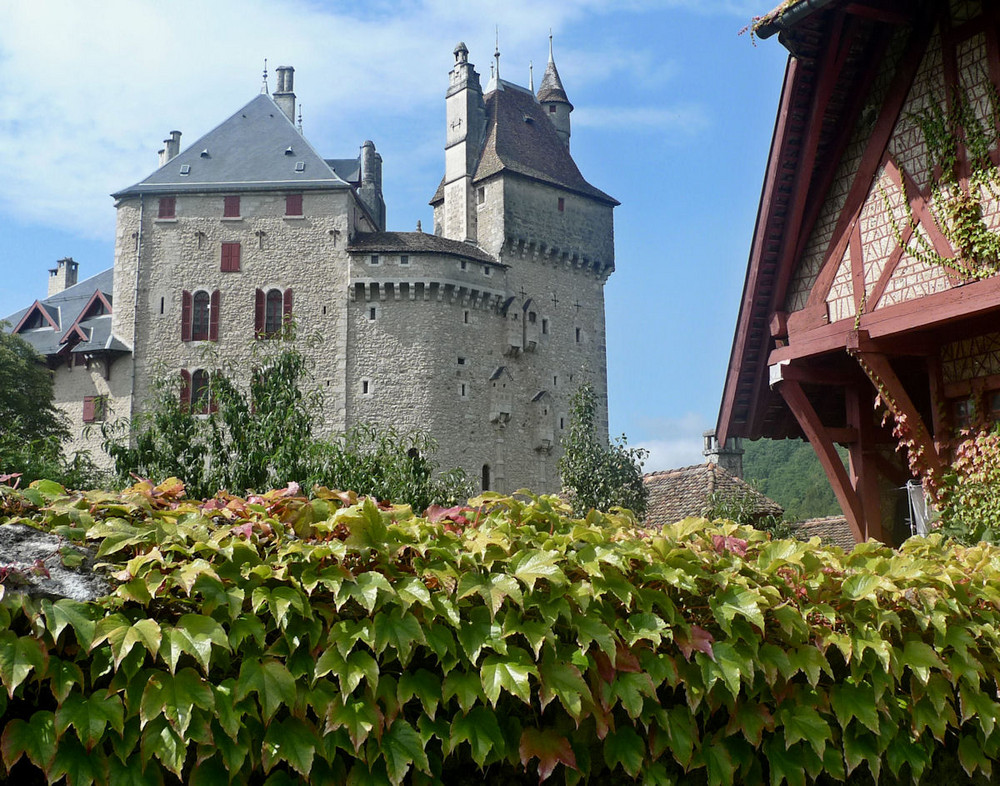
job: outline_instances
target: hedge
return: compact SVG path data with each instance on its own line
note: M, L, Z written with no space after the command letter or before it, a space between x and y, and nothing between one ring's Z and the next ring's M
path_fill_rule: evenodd
M221 493L208 501L186 501L180 482L140 483L124 493L72 493L45 481L20 491L0 486L0 523L23 522L93 547L116 583L113 594L95 603L36 599L0 586L0 761L9 783L128 784L309 783L784 783L938 779L950 758L966 780L988 778L999 749L1000 552L991 546L958 547L935 537L909 540L899 551L868 543L848 553L813 542L782 541L733 524L689 519L655 532L644 531L626 512L574 518L556 497L483 495L466 506L416 516L410 509L319 488L307 499L295 486L244 499Z

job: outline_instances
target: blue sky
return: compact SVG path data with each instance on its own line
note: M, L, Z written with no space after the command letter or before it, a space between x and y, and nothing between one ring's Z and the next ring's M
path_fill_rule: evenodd
M184 148L259 93L263 58L273 66L293 65L306 138L326 157L353 157L364 139L373 139L383 159L389 230L433 227L429 200L443 172L444 96L455 43L463 39L485 83L499 25L502 78L527 85L529 60L534 62L536 87L544 70L551 27L560 75L573 105L572 154L587 180L623 202L616 212L616 270L606 288L611 432L652 450L647 471L700 462L701 432L715 425L785 62L785 52L774 39L754 45L739 29L768 7L743 0L517 0L483 2L367 0L363 3L274 0L189 1L105 0L97 6L70 0L4 4L0 30L0 237L0 317L45 296L48 268L60 257L73 256L84 278L112 265L115 213L109 194L146 176L157 167L156 153L169 130L180 129Z

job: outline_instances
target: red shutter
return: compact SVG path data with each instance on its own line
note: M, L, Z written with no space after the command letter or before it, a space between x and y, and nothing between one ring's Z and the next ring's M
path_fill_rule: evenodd
M236 218L240 217L240 196L224 196L224 217L231 218Z
M240 243L223 243L221 249L221 272L239 272L240 268Z
M182 324L181 328L182 336L182 341L187 342L192 341L192 296L191 292L184 290L182 294Z
M83 422L88 423L94 422L95 418L95 396L85 396L83 400Z
M291 288L289 288L284 291L283 300L283 316L286 327L290 325L292 317L293 303L293 292Z
M191 394L191 373L182 369L180 373L181 375L180 402L181 411L186 413L190 410Z
M299 216L303 215L303 199L302 194L288 194L286 197L286 215L291 216Z
M231 258L230 245L224 242L221 247L221 263L220 268L221 272L230 272L230 262Z
M211 293L210 310L209 333L209 340L214 341L218 341L218 337L220 313L220 306L221 296L220 291L217 289Z
M231 262L232 268L232 272L236 272L240 271L241 255L241 247L240 243L232 243L232 257Z
M158 218L165 219L175 218L175 197L163 197L159 199L158 206Z
M263 337L265 328L265 312L266 296L263 290L257 288L255 298L255 319L254 324L255 338L259 339Z

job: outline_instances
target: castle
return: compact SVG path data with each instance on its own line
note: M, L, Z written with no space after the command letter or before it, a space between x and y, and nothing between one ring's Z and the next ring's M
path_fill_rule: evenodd
M285 320L294 319L300 348L310 355L324 400L322 433L333 434L365 422L426 431L438 442L437 464L462 468L485 489L554 491L559 488L557 464L572 394L584 381L592 383L601 401L600 426L607 429L604 284L614 268L613 209L619 202L586 182L569 153L571 105L556 69L550 43L549 62L537 94L499 77L499 55L485 90L463 44L456 45L446 96L445 173L433 197L434 233L386 231L381 158L372 141L364 141L356 158L324 159L295 126L294 69L279 67L274 95L264 91L183 151L177 130L165 140L156 172L113 195L117 212L114 268L77 284L77 264L63 259L51 273L48 297L7 318L11 328L37 347L55 371L57 402L74 423L71 450L88 449L95 458L103 457L96 430L84 427L98 420L139 415L163 370L181 375L181 396L196 412L210 411L208 354L250 370L255 342L286 339ZM318 345L304 342L309 333L322 337Z

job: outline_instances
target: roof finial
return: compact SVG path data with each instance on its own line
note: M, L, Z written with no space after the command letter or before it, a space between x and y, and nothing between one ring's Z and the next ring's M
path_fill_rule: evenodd
M535 89L534 90L533 74L533 61L529 61L529 89L534 95Z
M500 79L500 69L499 65L500 61L499 40L499 27L497 24L496 29L496 38L495 51L494 55L496 64L496 69L495 71L498 84Z
M297 127L298 132L302 135L303 130L302 119L302 103L300 102L298 106Z
M552 30L550 27L549 38L549 62L554 62L553 53L553 39Z
M269 94L268 81L267 58L264 58L263 79L262 89L261 90L262 94Z

